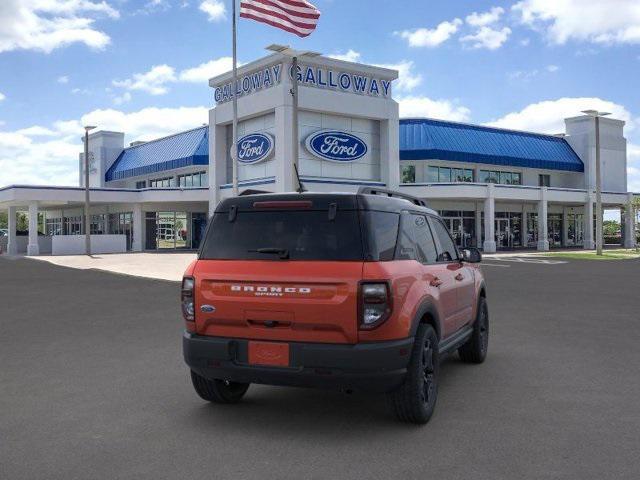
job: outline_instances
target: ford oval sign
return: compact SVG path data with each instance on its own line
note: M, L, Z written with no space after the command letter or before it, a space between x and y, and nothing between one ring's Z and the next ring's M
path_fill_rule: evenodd
M253 164L265 160L270 157L274 149L274 141L272 135L261 133L255 133L241 137L238 141L238 161L245 164Z
M366 143L362 140L354 135L345 132L335 131L321 131L310 135L306 140L307 149L314 155L322 159L337 162L351 162L360 159L366 154L368 149Z

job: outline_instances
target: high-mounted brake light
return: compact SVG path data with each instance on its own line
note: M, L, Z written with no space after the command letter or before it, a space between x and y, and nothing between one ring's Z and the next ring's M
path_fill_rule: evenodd
M195 279L192 277L184 277L182 281L181 298L181 303L183 316L186 321L191 322L195 321L194 293L195 285Z
M360 283L359 300L360 322L360 329L369 330L377 327L388 319L392 311L392 299L388 282L373 282L369 283Z
M258 201L253 203L253 207L259 209L310 209L313 205L312 201L304 200L294 200L290 201L284 200L278 201L275 200L271 201Z

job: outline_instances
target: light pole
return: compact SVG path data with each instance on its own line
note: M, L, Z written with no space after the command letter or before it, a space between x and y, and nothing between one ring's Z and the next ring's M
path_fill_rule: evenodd
M89 178L89 153L88 149L89 131L95 129L95 126L85 126L84 147L84 164L85 174L84 178L85 188L85 204L84 208L85 222L85 251L86 255L91 255L91 250L90 227L91 223L90 212L90 201Z
M273 44L265 48L268 50L279 53L292 58L292 87L290 91L292 98L292 147L293 169L299 171L298 167L299 157L299 145L300 143L298 127L298 107L299 103L298 88L298 78L297 74L298 66L298 58L303 56L311 58L321 55L320 53L307 51L299 51L283 45ZM300 191L301 185L298 184L296 190ZM296 183L298 181L296 175Z
M598 110L586 110L581 112L594 118L595 120L595 133L596 165L596 254L601 256L603 252L603 222L602 199L602 179L600 153L600 118L611 114L610 113L597 111Z

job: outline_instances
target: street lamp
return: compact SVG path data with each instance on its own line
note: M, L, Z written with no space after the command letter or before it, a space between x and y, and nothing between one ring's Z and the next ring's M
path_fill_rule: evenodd
M86 255L91 255L91 250L90 227L91 223L90 212L90 201L89 178L89 153L88 149L89 131L98 128L95 126L84 126L85 133L84 140L84 160L85 174L84 178L85 188L85 204L84 208L85 220L85 251Z
M316 57L322 54L310 51L300 51L293 49L288 46L275 44L266 47L266 49L286 56L292 58L292 87L290 91L292 98L292 147L293 167L297 174L295 178L299 178L298 166L299 156L299 144L300 144L298 128L298 78L297 74L298 64L298 58L304 56L310 58ZM299 180L295 180L298 182L298 191L303 191L302 185L299 184Z
M595 147L596 151L596 254L601 256L603 252L603 222L602 199L602 179L601 172L600 149L600 117L608 116L611 113L596 111L598 110L586 110L581 112L594 118L595 118L595 131L596 143Z

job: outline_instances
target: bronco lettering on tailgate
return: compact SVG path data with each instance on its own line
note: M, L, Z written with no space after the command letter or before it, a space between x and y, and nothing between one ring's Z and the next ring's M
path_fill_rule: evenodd
M231 291L236 292L241 292L252 293L256 296L273 296L280 297L284 294L310 294L312 289L305 287L290 287L274 286L246 285L231 285Z

